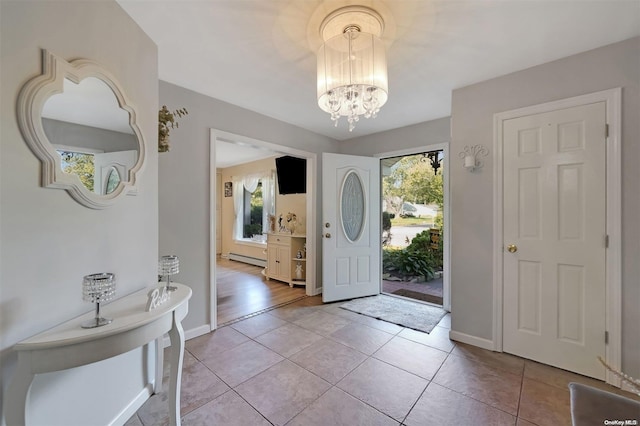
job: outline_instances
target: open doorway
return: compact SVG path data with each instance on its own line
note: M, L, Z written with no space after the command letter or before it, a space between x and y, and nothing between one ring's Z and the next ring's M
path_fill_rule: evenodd
M315 228L315 212L316 200L314 190L316 159L315 154L213 129L211 133L211 186L213 192L211 199L211 284L210 314L212 329L225 322L269 308L294 298L317 294L315 275L315 262L306 262L306 258L315 259L315 240L313 232L305 232ZM296 224L296 232L291 231L287 236L291 239L307 241L294 254L282 258L277 264L289 261L291 279L273 275L269 265L271 236L274 232L282 234L293 229L292 224ZM284 156L293 156L305 160L306 166L306 193L293 192L283 193L275 160ZM228 149L236 157L243 152L253 152L254 156L247 161L237 161L232 164L223 162L222 148ZM286 223L274 230L272 221L282 216ZM298 268L305 275L298 280ZM221 314L225 320L220 321Z
M391 295L443 306L445 291L444 281L445 267L445 255L443 234L445 218L445 149L433 149L428 151L399 155L381 159L382 199L382 292Z

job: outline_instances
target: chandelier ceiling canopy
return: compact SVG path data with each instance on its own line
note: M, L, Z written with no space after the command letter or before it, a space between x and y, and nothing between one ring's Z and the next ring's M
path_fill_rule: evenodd
M384 44L380 39L384 31L384 21L381 15L373 9L363 6L347 6L331 12L321 23L320 32L323 42L317 53L317 94L319 107L330 115L336 127L341 116L347 116L350 132L355 128L355 124L363 114L365 118L375 117L387 100L388 94L387 64Z

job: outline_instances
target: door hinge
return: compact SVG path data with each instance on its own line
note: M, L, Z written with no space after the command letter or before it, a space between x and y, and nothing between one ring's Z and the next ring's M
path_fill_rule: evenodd
M608 331L605 331L605 344L608 344L609 342L609 335Z
M605 137L608 138L609 136L609 124L605 124Z
M605 248L609 248L609 235L605 235Z

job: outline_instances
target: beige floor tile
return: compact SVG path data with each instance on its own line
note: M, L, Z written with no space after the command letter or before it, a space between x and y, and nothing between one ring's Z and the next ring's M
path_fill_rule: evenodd
M198 362L188 365L183 369L181 385L181 411L182 415L186 414L214 399L229 390L229 387L224 383L202 363Z
M284 360L237 387L236 391L250 404L271 422L277 425L283 425L293 418L330 388L330 384L288 360Z
M564 390L554 386L532 380L524 377L519 411L518 416L539 426L546 426L567 425L571 425L570 404L570 395L568 389Z
M124 425L125 426L145 426L143 425L136 412Z
M573 382L580 383L601 389L610 392L622 395L626 397L640 401L640 396L634 395L599 380L588 377L551 366L535 362L536 361L525 360L524 376L537 381L558 387L564 390L568 390L568 383Z
M537 426L537 425L521 418L518 418L516 422L516 426Z
M338 382L367 358L364 354L327 338L323 338L305 349L291 356L290 360L317 375L327 381L333 384Z
M393 335L367 326L355 323L350 323L330 334L330 338L359 351L367 355L371 355L391 339Z
M233 348L249 340L246 336L230 327L223 327L217 330L187 341L185 346L188 351L201 361L206 357L213 354L220 353Z
M352 322L345 318L327 313L322 310L319 310L313 313L295 321L294 324L321 335L327 336L350 323Z
M485 403L513 415L517 415L522 377L512 374L502 369L486 365L460 356L450 355L446 360L434 378L434 382L457 392Z
M256 341L285 357L289 357L319 340L323 337L293 324L288 324L284 326L264 334L256 338Z
M448 352L451 352L454 348L456 343L449 339L449 330L441 327L434 327L430 334L406 328L398 334L401 337L429 346Z
M137 413L141 421L144 426L162 426L169 425L168 396L166 389L160 392L151 396L142 406Z
M514 416L431 382L404 422L407 426L418 426L454 424L459 425L472 425L513 426L516 420Z
M236 426L268 426L271 424L236 393L234 391L230 391L183 417L181 422L185 426L209 426L213 425Z
M248 341L234 348L224 352L206 357L203 362L210 369L226 383L230 386L234 387L263 371L282 360L282 356L253 341Z
M452 352L453 355L462 356L470 360L484 364L494 368L499 368L517 375L522 375L524 367L524 359L505 353L491 351L474 346L462 343L458 343Z
M369 358L337 384L339 388L397 420L402 421L427 385L428 381L378 360Z
M230 326L234 329L251 338L253 338L272 330L278 328L287 324L287 322L275 316L265 313L264 313L233 324Z
M378 359L426 379L431 380L433 376L441 366L448 354L446 352L433 348L396 336L376 352L373 356Z
M322 307L318 306L313 306L301 305L297 302L269 311L269 314L277 317L286 321L292 322L305 317L315 312Z
M447 313L440 321L437 325L437 326L449 329L451 328L451 314L449 313Z
M341 390L334 387L328 391L304 410L290 422L286 426L325 426L329 425L336 426L397 426L398 422L383 414Z
M392 334L397 334L405 328L398 325L380 320L340 308L340 305L344 302L338 302L338 303L326 305L322 308L325 312L345 318L357 323L361 324Z

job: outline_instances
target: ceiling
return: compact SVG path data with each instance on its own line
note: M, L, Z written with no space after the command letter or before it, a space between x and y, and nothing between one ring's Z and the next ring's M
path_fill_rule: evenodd
M636 0L352 0L213 0L206 1L174 0L155 1L117 0L123 8L158 45L160 79L338 140L343 140L439 118L450 116L451 90L636 36L640 34L640 1ZM319 44L319 25L323 18L335 9L348 4L359 4L375 8L384 18L389 74L389 100L375 119L361 119L351 134L343 117L335 128L328 115L318 108L316 96L316 49Z

